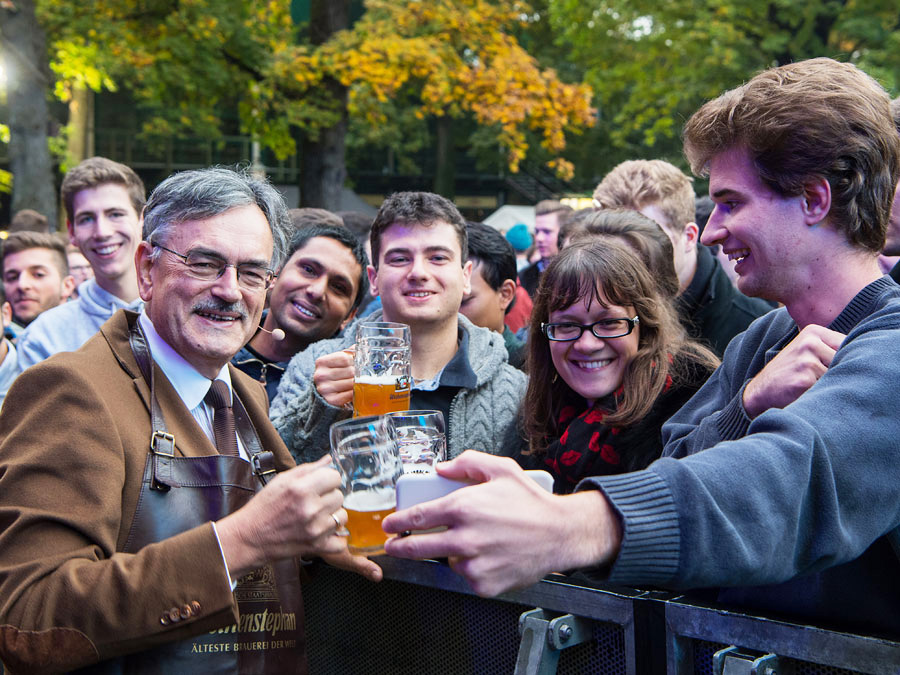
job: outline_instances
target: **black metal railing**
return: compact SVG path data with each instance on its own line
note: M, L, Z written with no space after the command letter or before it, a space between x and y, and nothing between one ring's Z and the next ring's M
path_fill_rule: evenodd
M626 675L756 673L803 675L900 672L900 643L745 615L690 603L683 596L635 589L581 587L553 576L533 586L492 599L479 598L445 565L434 561L412 562L383 557L377 559L385 571L385 581L375 585L357 575L325 566L317 567L303 587L310 671L318 674L361 673L400 675L505 674Z

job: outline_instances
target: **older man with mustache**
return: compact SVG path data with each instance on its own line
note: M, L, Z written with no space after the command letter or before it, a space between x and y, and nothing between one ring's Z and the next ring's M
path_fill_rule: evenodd
M55 355L20 375L0 416L0 660L14 672L61 672L88 666L91 672L203 672L306 673L297 558L328 555L378 580L381 570L363 558L352 560L343 537L334 536L346 520L338 475L325 461L296 467L268 418L264 387L228 364L257 328L268 288L286 247L287 214L281 196L266 182L223 168L174 174L157 188L146 205L143 238L136 251L137 285L145 304L143 312L117 311L79 351Z

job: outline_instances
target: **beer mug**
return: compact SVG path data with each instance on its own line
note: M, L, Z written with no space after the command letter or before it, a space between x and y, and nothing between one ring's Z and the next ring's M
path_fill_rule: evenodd
M409 409L411 383L410 356L410 329L406 324L387 322L361 322L357 328L354 362L353 416L380 415L390 412Z
M434 473L436 463L446 459L446 443L444 417L440 411L430 410L411 410L386 414L387 425L392 437L397 445L404 473Z
M381 415L346 419L332 425L330 429L330 442L333 461L341 476L341 485L344 496L343 507L348 512L347 530L349 530L348 547L353 554L369 555L383 552L384 543L387 537L381 526L382 519L396 509L396 482L403 471L396 445L390 436L385 419Z

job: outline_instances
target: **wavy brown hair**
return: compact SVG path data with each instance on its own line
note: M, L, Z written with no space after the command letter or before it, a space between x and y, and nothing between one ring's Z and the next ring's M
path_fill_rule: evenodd
M548 321L551 312L562 310L589 297L599 304L601 292L610 304L633 307L639 319L638 351L623 373L623 393L617 398L615 410L604 419L609 426L627 427L638 423L650 410L670 376L677 382L687 375L679 370L685 362L704 363L713 368L720 362L711 351L688 338L678 319L671 300L665 298L645 265L627 245L619 241L605 238L601 241L575 244L563 250L545 269L535 295L529 330L527 365L529 381L522 407L522 423L529 442L528 454L543 454L551 442L564 432L558 421L561 409L567 405L583 405L583 398L574 392L558 374L551 359L549 341L541 330L541 324ZM685 354L689 359L673 358Z
M830 219L852 245L875 253L882 250L900 168L900 143L890 113L890 97L876 81L854 65L818 57L764 71L745 84L703 105L687 122L684 129L684 152L696 174L707 175L711 158L731 148L744 148L752 159L761 181L777 194L791 197L803 195L809 184L823 178L829 182L832 195Z

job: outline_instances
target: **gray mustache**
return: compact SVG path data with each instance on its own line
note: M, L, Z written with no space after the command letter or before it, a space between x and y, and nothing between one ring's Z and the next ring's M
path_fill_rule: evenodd
M228 303L220 301L210 300L198 302L193 308L193 312L213 312L234 313L239 315L242 320L248 319L249 314L243 302Z

